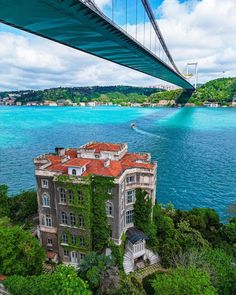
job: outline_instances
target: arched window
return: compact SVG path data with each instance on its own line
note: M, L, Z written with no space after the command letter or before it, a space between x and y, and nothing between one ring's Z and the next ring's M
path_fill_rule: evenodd
M72 175L77 175L76 169L72 169Z
M107 202L106 205L106 214L109 216L113 216L113 207L111 202Z
M60 191L60 203L62 204L66 204L66 193L65 189L61 188L60 189L59 193Z
M83 195L82 191L78 191L78 203L81 204L83 203Z
M84 218L81 214L79 217L79 225L80 227L84 227Z
M42 202L44 207L50 207L49 196L47 194L43 194Z
M76 221L75 214L74 213L70 213L70 220L71 226L75 226L76 225Z
M68 191L69 203L72 204L74 199L74 195L72 190L70 190Z
M67 224L68 223L67 214L64 212L62 212L61 215L61 223L63 224Z
M133 220L134 210L130 210L126 212L126 224L134 223L133 222Z
M64 233L62 236L62 240L61 238L62 243L67 244L68 244L68 238L67 234Z

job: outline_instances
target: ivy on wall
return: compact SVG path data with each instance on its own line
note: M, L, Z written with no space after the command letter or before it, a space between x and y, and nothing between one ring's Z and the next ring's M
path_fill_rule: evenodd
M93 250L100 252L107 246L110 236L110 227L108 223L106 211L106 201L111 198L111 194L109 194L109 190L114 186L114 178L109 177L97 176L91 176L92 184L92 241L92 246Z
M108 223L106 211L106 201L111 198L111 194L109 194L109 190L114 186L114 179L115 178L91 175L87 177L84 177L82 181L78 181L77 177L61 175L55 177L54 180L58 186L65 189L67 193L67 201L68 205L75 215L76 219L76 225L81 230L81 234L78 238L76 244L72 244L72 233L68 230L62 232L67 234L68 240L68 246L65 246L66 249L76 249L83 252L93 250L100 252L105 248L108 243L110 236L110 227ZM84 227L80 228L79 219L82 215L84 219ZM80 241L80 236L85 238L85 246L81 246ZM69 193L74 197L69 200L72 202L68 203L68 199ZM79 195L82 196L82 201Z

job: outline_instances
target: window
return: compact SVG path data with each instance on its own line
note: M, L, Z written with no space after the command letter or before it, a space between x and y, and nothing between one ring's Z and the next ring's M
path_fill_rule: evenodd
M72 236L72 244L76 245L77 243L77 236L73 235Z
M85 258L85 254L81 253L80 254L80 260L84 259Z
M126 182L129 183L134 183L135 181L135 177L133 176L129 176L126 178Z
M85 246L85 242L84 237L80 237L80 246Z
M60 203L62 204L66 204L66 193L65 189L61 188L60 189Z
M82 191L78 191L78 203L81 204L83 203L83 196Z
M50 197L46 194L43 194L42 202L44 207L50 207L49 198Z
M53 243L51 238L48 238L47 241L47 245L49 246L53 246Z
M109 194L112 194L112 188L110 186L107 190L108 195Z
M69 203L72 204L74 199L74 195L72 190L70 190L68 191Z
M68 244L68 239L67 234L63 234L62 237L62 243L64 244Z
M69 251L68 250L64 250L64 255L65 257L69 257Z
M72 175L77 175L76 169L72 169Z
M46 179L42 179L41 184L42 184L42 188L48 188L48 180Z
M83 216L79 216L79 225L80 227L84 227L84 220Z
M76 219L74 214L72 213L70 213L70 222L71 226L75 226L76 224Z
M126 224L134 223L133 222L133 220L134 210L130 210L126 212Z
M46 215L46 226L48 227L52 227L52 219L50 215Z
M106 213L108 216L112 216L113 214L113 210L112 203L108 202L106 205Z
M126 203L129 204L134 202L135 194L135 190L129 190L131 191L127 191L126 194Z
M67 214L64 212L62 212L61 215L61 223L63 224L67 224L68 223Z

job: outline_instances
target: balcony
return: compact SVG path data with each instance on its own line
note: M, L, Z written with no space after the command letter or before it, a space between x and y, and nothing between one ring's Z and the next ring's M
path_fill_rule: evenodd
M126 245L126 249L132 253L133 259L135 259L144 255L145 255L145 240L142 240L138 241L134 244L133 244L128 240L127 239Z

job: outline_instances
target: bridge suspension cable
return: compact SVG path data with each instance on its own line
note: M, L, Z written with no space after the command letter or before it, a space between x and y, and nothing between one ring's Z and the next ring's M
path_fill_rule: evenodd
M157 36L161 44L164 51L173 67L176 71L177 72L181 75L181 74L174 62L174 61L170 53L162 35L162 34L156 21L156 19L153 12L149 2L148 0L141 0L146 11L154 29Z

